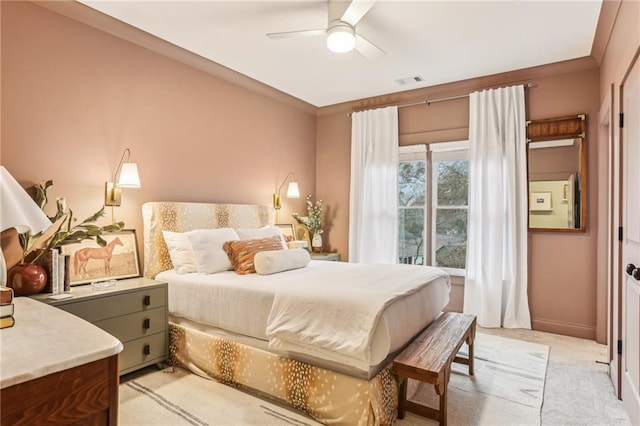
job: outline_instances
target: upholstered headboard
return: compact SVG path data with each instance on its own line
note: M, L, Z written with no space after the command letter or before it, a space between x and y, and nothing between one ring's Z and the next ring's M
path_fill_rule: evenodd
M144 245L144 277L154 278L158 273L173 268L162 232L164 230L176 232L185 232L195 229L204 229L225 227L240 228L257 228L274 224L275 218L275 210L269 206L233 204L194 203L182 202L149 202L142 205Z

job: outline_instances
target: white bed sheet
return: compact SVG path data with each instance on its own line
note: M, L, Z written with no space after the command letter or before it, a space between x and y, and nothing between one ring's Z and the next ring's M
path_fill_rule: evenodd
M169 292L169 314L175 317L181 317L194 322L266 341L267 322L276 292L290 287L298 289L305 285L316 285L332 273L353 267L353 263L312 261L305 268L264 276L255 274L239 275L232 271L207 275L194 273L188 274L178 274L172 270L161 272L156 279L168 282ZM376 367L391 354L403 347L417 333L438 316L449 300L450 281L447 275L433 280L409 297L403 297L388 306L382 314L373 335L371 350L370 367ZM351 365L364 373L369 374L370 370Z

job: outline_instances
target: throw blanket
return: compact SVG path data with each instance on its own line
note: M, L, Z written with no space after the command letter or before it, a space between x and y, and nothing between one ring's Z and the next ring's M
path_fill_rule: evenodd
M370 366L371 342L380 317L385 308L398 299L414 293L438 277L444 277L449 284L449 276L440 269L425 266L393 264L377 265L352 264L352 268L345 268L327 276L327 282L310 291L305 287L297 291L290 289L286 294L277 292L267 323L267 334L270 348L315 356L320 356L368 370Z

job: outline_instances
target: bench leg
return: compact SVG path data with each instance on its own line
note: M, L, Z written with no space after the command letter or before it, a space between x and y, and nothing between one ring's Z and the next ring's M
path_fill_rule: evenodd
M475 319L472 324L469 336L466 343L468 344L468 351L469 365L468 363L469 371L469 375L474 376L474 343L476 331L476 324Z
M449 363L446 368L443 375L441 382L435 385L435 390L439 398L439 408L437 418L440 426L446 426L447 422L447 393L448 385L450 378L451 367L451 363Z
M406 414L405 403L406 400L407 384L408 379L401 377L399 386L398 395L398 419L404 419Z

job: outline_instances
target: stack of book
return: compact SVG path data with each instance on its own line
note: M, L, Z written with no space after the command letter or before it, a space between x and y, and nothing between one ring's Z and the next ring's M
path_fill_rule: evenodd
M6 287L0 287L0 329L5 328L11 327L15 324L14 315L13 293L13 289Z
M45 268L47 275L47 284L43 292L47 293L58 294L70 291L70 277L69 272L70 260L70 256L61 254L57 248L47 250L49 251L39 258L38 263Z

